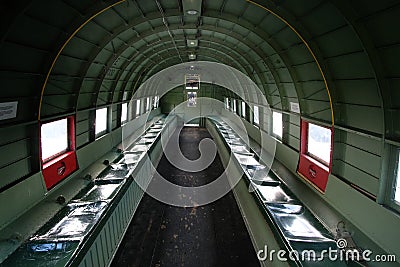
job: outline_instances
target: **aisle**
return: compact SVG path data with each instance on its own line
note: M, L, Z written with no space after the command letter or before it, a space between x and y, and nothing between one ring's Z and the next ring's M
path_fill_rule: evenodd
M147 195L143 198L114 259L112 266L134 266L169 267L182 266L193 267L200 266L204 267L213 266L259 266L254 249L232 192L215 202L204 206L197 207L183 208L166 205ZM187 186L196 186L206 184L218 177L224 171L223 166L218 156L208 168L198 173L188 173L176 168L163 156L157 169L167 179L177 184ZM211 137L207 130L203 128L192 127L183 129L180 135L180 146L183 154L191 160L199 158L198 144L202 139Z

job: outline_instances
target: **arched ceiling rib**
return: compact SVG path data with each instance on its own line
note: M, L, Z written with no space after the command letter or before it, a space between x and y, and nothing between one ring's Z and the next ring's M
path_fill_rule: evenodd
M240 63L231 57L228 56L220 51L214 50L208 55L210 55L208 59L209 60L213 60L217 62L222 62L222 63L230 65L236 68L236 69L240 69ZM149 62L149 66L157 67L161 68L165 68L170 65L169 61L173 58L170 55L175 49L174 45L162 51L152 55L155 57L160 56L161 56L161 58L159 62L158 60L158 64L154 64L151 62ZM97 105L111 104L112 99L109 99L110 101L99 103L98 101ZM116 87L112 87L108 88L107 92L111 94L114 91ZM105 83L109 81L107 80L103 80L101 85L104 89L106 87ZM99 92L101 92L100 88L99 88L94 91ZM148 73L152 73L152 69L150 69ZM128 91L130 90L125 89L121 92ZM207 48L203 47L202 50L204 49L207 50ZM169 56L167 57L163 58L165 57L163 56ZM142 80L146 80L146 77L145 79ZM177 57L177 55L174 56Z
M360 35L359 24L363 16L356 15L356 11L370 5L370 1L334 1L311 1L304 5L299 3L283 3L281 8L276 11L290 21L302 21L302 26L297 28L311 40L312 47L320 57L325 59L322 65L328 77L329 82L332 86L333 95L335 106L339 116L336 120L337 124L367 132L378 137L383 136L385 127L383 123L383 113L379 86L375 83L380 81L375 74L374 68L380 65L372 54L368 52L370 34ZM399 5L397 1L388 1L371 8L375 10L382 9L388 11ZM372 115L369 120L362 119L365 113ZM381 27L381 31L386 32L385 27ZM388 38L374 38L383 40Z
M254 62L255 61L262 61L262 57L263 55L254 54L253 52L253 55L257 56L258 59L254 59L253 57L252 61ZM247 51L245 50L250 51L251 47L250 48L251 43L250 45L245 46L248 48L246 49L244 50ZM224 43L230 45L227 47L231 47L235 44ZM208 39L208 37L205 37L206 42ZM241 42L237 39L235 39L239 42ZM216 38L215 38L213 39L218 39Z
M118 58L118 56L116 56L112 55L110 58L110 59L107 64L110 65L113 61L114 63L115 58ZM249 48L247 49L251 49L251 45L253 44L249 43L248 42L248 46ZM163 28L164 27L158 27L160 28L160 32L162 32ZM157 34L159 31L155 31L157 30L155 28L154 30ZM263 55L259 58L261 58L265 55ZM157 55L156 51L155 54L156 55ZM102 73L106 72L108 71L105 71ZM238 42L240 42L239 39ZM124 46L127 47L129 46ZM87 64L89 64L88 62ZM275 76L277 76L276 74Z
M239 23L239 22L243 25L241 26L246 26L250 27L251 25L250 23L242 22L241 21L236 19L236 21L233 21L235 23ZM149 15L147 15L147 18L153 20L157 17L157 14L152 13ZM114 61L116 57L119 58L119 56L112 56L108 62L108 65ZM140 23L147 23L142 19L138 19L133 23L131 24ZM115 33L119 33L123 32L123 28L119 28L116 30L111 31ZM128 42L130 43L123 42L125 47L129 47L129 44L134 42L132 41ZM101 48L105 49L105 42L101 42L104 44L100 46L98 50L102 49ZM112 40L113 40L113 36L109 37L106 37L107 41ZM87 67L94 59L89 59L87 65L86 63ZM176 12L172 10L171 15L176 16ZM258 35L262 35L259 30ZM89 68L86 67L82 69L88 70L87 69ZM162 26L161 25L161 30L164 30ZM230 17L234 17L235 16L229 15ZM228 22L232 22L232 21L232 18L231 20ZM144 35L140 35L141 38ZM117 52L117 55L119 55L119 52ZM93 56L96 53L92 53ZM257 45L254 46L257 47ZM209 12L212 13L214 12Z
M147 15L145 16L149 19L151 18ZM152 25L153 29L154 31L155 29ZM259 45L256 45L258 44L254 45L256 47ZM248 35L251 33L249 32L247 35ZM142 35L139 36L142 37ZM149 22L144 22L147 23ZM114 30L113 32L115 32ZM162 27L162 26L161 25L161 27ZM126 44L126 43L125 42L125 44ZM90 62L90 61L89 60L89 62Z
M203 45L200 49L209 49L214 52L224 54L225 57L229 58L232 62L236 62L236 66L243 72L249 76L255 79L261 79L254 76L258 76L260 72L259 68L255 65L248 61L245 57L240 54L240 51L230 50L224 47L222 41L221 43L218 39L213 42L202 38L202 42L209 44L206 46ZM138 55L139 58L145 60L153 62L151 57L155 57L159 54L154 54L153 48L143 47ZM120 67L117 75L117 79L119 79L121 74L124 73L120 70L124 70L128 67L126 66L132 62L126 60ZM162 51L159 51L162 52L170 50L173 46L169 41L161 39L164 41L162 45L164 46ZM137 64L130 67L130 72L137 69ZM255 74L252 73L253 70L257 70ZM105 77L103 77L103 81L106 81ZM115 89L115 86L111 87ZM231 52L234 51L234 53Z
M384 68L379 56L378 52L369 36L367 29L363 24L360 19L360 17L350 5L347 1L339 0L334 0L335 7L339 10L353 30L357 36L361 43L363 49L368 56L371 66L373 69L374 76L377 86L377 94L379 95L380 107L383 110L382 115L382 132L385 133L386 124L390 124L389 119L391 116L385 107L391 107L390 87L389 86L385 79ZM396 6L399 6L398 2ZM385 135L382 136L385 138Z
M192 18L184 14L181 1L159 0L161 12L155 1L127 0L106 10L98 16L93 15L118 2L86 0L72 2L59 0L49 1L31 0L2 6L10 9L4 17L6 27L0 31L0 74L5 88L20 88L14 92L8 90L1 95L3 99L19 98L28 110L34 110L40 99L39 91L54 58L62 51L45 91L47 105L44 111L45 117L76 111L80 100L86 108L94 108L98 102L96 98L100 90L110 93L110 102L122 101L121 95L134 89L161 67L156 65L163 59L166 67L177 63L175 43L182 58L186 61L188 52L193 51L202 59L218 56L218 61L234 62L260 86L272 102L276 101L276 91L283 110L289 110L289 101L300 102L303 116L326 122L330 122L329 101L322 76L315 59L319 62L331 91L337 116L336 121L338 125L378 135L386 134L393 139L400 136L400 123L393 123L395 114L399 114L399 108L393 99L400 96L393 88L399 85L400 72L391 55L398 53L399 38L387 27L380 27L396 20L399 9L399 1L391 0L380 3L374 1L314 0L300 2L293 0L279 1L255 1L263 7L241 0L226 0L202 1L201 16ZM15 121L34 121L35 114L23 111ZM187 49L185 40L198 39L200 49ZM59 50L71 34L92 17L67 44L64 50ZM367 113L373 114L370 121L358 119ZM5 60L8 55L13 55L13 60ZM382 122L382 116L386 121L386 127ZM368 97L358 97L362 94ZM164 22L161 13L165 16Z

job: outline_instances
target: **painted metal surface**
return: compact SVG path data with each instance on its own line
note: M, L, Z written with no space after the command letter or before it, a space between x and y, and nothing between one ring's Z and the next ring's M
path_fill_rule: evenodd
M33 236L21 245L19 249L2 263L2 266L26 266L23 261L27 261L34 266L58 266L86 264L89 259L93 260L91 254L94 249L99 253L108 252L108 258L98 258L97 266L107 265L111 259L112 251L116 251L116 245L122 237L123 231L127 226L129 222L128 218L132 217L139 203L144 191L135 183L133 179L151 179L151 174L147 173L150 168L136 164L134 168L126 163L123 156L121 161L120 157L102 172L90 183L83 189L62 209L51 219ZM104 247L103 241L96 243L110 227L118 227L119 231L114 233L111 237L116 242L108 244ZM108 220L104 227L104 221L111 216L121 216L121 211L124 217L118 220ZM141 154L147 153L152 144L149 144ZM165 126L160 120L157 125ZM103 252L96 250L102 246ZM124 206L124 213L119 207ZM96 241L87 241L93 239Z
M78 169L78 164L76 154L74 151L65 154L45 164L44 164L42 172L43 174L44 180L46 184L46 188L49 190L55 186L58 183L70 175Z
M284 130L279 157L292 171L300 148L300 117L322 123L335 125L332 176L336 177L326 185L327 201L365 229L381 246L399 253L399 246L387 236L396 230L396 213L386 209L388 190L393 174L387 168L390 156L386 150L399 147L398 90L399 65L396 60L399 50L399 38L393 32L399 13L399 1L306 1L253 1L264 6L260 8L244 1L219 0L204 2L200 19L195 23L184 15L179 1L160 3L165 19L174 31L174 41L181 54L187 53L186 36L199 39L198 59L225 62L244 72L261 87L273 108L283 112ZM95 140L90 137L91 110L99 106L109 105L116 111L118 105L130 98L134 90L151 75L164 68L179 62L156 1L139 1L129 4L122 1L99 2L94 5L88 2L71 3L67 1L27 1L17 5L5 4L3 20L4 29L1 33L1 81L4 88L0 96L7 101L18 101L17 117L2 121L0 152L0 185L4 199L15 203L14 211L2 206L2 223L21 214L38 202L46 191L40 182L39 133L38 116L48 119L76 115L76 139L78 148L100 154L109 147L104 140L94 149ZM371 206L389 222L387 232L382 232L377 222L367 220ZM260 128L268 134L270 121L267 114L262 114ZM360 194L367 198L348 210L346 203ZM290 109L290 102L299 102L301 114L294 114ZM78 156L79 164L82 168L91 161L88 154L84 160ZM334 197L343 192L349 192L345 201ZM47 87L37 91L46 79ZM25 199L15 199L14 195L24 195ZM329 86L330 98L326 92L326 82ZM333 110L335 114L335 121L330 121Z
M298 199L272 172L268 174L269 178L267 181L275 180L277 183L266 183L264 184L259 182L259 177L254 177L257 172L248 172L248 170L263 170L265 167L252 155L248 155L244 156L239 154L233 153L236 160L239 165L245 172L245 178L249 186L250 192L254 192L254 196L260 203L262 209L264 209L266 219L271 225L275 226L275 229L278 234L277 238L281 238L286 246L283 248L289 251L294 250L301 254L302 250L307 249L313 249L320 252L329 248L332 250L338 250L333 234L328 231L323 225ZM294 266L325 266L328 264L338 266L348 266L343 260L338 260L333 263L327 258L319 262L314 260L298 259L293 261ZM219 123L218 118L214 118L216 127L220 131L231 131L227 123ZM225 146L230 147L229 137L225 137ZM224 134L220 133L220 137L224 138ZM303 247L299 244L306 243ZM257 182L253 183L253 177ZM231 134L234 135L239 136L235 133Z

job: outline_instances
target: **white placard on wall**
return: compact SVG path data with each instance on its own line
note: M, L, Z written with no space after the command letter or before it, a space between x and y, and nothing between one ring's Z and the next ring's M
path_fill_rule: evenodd
M18 102L16 101L12 102L8 102L0 103L0 120L4 120L14 118L17 116L17 110Z
M290 109L291 111L296 113L300 113L300 110L299 103L294 102L290 102Z

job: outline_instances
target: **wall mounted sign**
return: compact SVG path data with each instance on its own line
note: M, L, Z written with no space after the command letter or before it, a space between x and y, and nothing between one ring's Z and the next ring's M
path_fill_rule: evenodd
M297 113L300 113L300 110L299 103L294 102L290 102L290 111Z
M12 102L8 102L0 103L0 120L3 120L15 118L17 115L17 110L18 102L16 101Z

